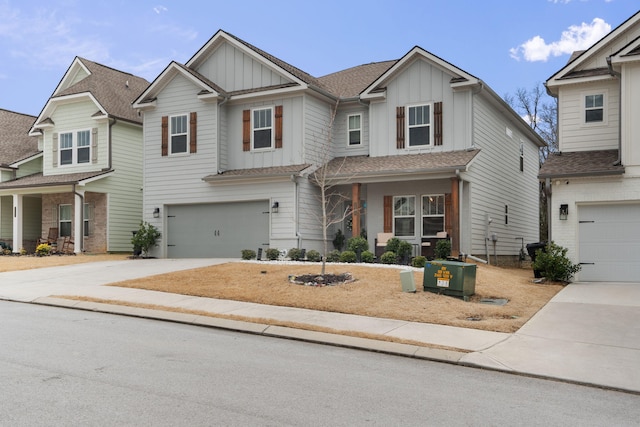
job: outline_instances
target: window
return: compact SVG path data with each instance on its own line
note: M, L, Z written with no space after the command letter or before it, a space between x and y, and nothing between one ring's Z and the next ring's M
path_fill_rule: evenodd
M595 95L585 95L585 123L599 122L603 122L604 118L604 94L599 94Z
M252 127L253 131L252 135L253 139L253 149L265 149L272 148L273 134L272 129L273 117L273 112L272 108L264 108L262 109L257 109L252 111Z
M350 146L357 145L361 145L361 114L355 115L348 115L348 145Z
M73 133L61 133L60 136L60 165L68 165L73 163Z
M170 154L176 154L187 153L188 129L187 114L183 115L170 117Z
M91 130L81 130L83 131L78 131L62 133L59 136L60 165L68 165L84 163L89 163L91 160Z
M90 236L93 232L94 205L89 203L85 203L83 207L83 234L85 237Z
M393 200L394 230L394 235L400 237L415 236L415 196L395 196Z
M68 204L59 205L59 233L60 237L64 237L71 236L72 226L72 205Z
M524 170L524 142L521 141L520 144L520 171L523 172Z
M422 235L426 237L429 236L435 236L439 232L445 231L445 199L444 195L426 195L422 197Z
M414 106L408 107L408 125L409 147L423 146L431 144L431 130L430 105L426 105Z

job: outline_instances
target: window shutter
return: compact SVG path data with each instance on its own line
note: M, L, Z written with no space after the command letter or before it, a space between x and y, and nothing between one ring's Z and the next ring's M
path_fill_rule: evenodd
M389 233L393 232L393 196L383 196L383 233Z
M435 102L434 105L434 145L439 146L443 144L443 133L442 110L442 102Z
M168 154L168 116L163 116L161 122L161 155L163 156L167 156Z
M396 108L397 122L397 149L405 149L405 108L402 106Z
M98 152L97 148L98 142L98 128L93 128L92 131L91 149L92 157L92 163L97 163L98 157Z
M282 119L283 111L283 107L284 106L280 105L275 107L275 149L282 148L282 126L283 124Z
M448 236L453 236L453 226L452 222L453 218L452 199L452 193L445 193L445 230Z
M243 110L243 151L250 151L251 135L251 110Z
M53 167L57 167L58 161L58 133L53 133L52 138L52 154L53 152L52 159L52 163Z
M196 153L197 149L197 113L195 112L191 112L190 115L190 153Z

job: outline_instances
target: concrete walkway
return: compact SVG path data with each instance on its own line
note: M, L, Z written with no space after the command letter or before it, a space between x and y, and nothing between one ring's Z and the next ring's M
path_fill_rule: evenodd
M109 261L30 270L0 273L0 299L43 304L166 320L370 350L511 372L558 379L640 393L640 283L632 284L576 283L566 287L516 333L510 334L395 320L187 296L154 291L103 286L108 283L217 264L229 261L221 259L193 259L177 260L155 259L142 262ZM450 350L346 336L338 333L323 333L198 315L71 300L59 296L79 296L179 308L207 313L241 316L258 319L269 319L323 327L338 332L344 331L385 336L454 349Z

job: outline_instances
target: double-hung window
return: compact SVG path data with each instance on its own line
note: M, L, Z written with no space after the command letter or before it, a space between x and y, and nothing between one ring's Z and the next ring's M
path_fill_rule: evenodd
M603 122L604 118L604 94L594 94L592 95L585 95L585 123Z
M269 108L254 109L252 112L252 135L253 149L269 149L273 147L273 110L270 106Z
M59 207L59 213L58 217L59 225L59 233L60 237L66 237L72 235L72 205L68 204L60 204Z
M361 145L361 116L359 113L354 115L348 115L348 146Z
M431 123L431 106L428 104L423 105L411 106L407 107L409 147L413 147L426 146L431 144L431 134L432 130Z
M187 114L174 116L170 117L170 128L169 132L170 138L170 154L178 154L187 153L188 129L188 125Z
M93 229L94 209L94 205L90 203L85 203L83 207L83 236L87 237L93 234Z
M393 201L394 229L394 235L401 237L411 237L415 235L415 196L394 196Z
M72 131L67 133L61 133L59 137L60 151L60 165L68 165L73 164L73 135Z
M432 237L437 235L437 233L445 230L445 199L444 195L424 195L422 198L422 235L425 237Z
M89 163L91 160L91 130L81 130L79 131L67 132L59 134L59 157L60 165L68 165L85 163Z

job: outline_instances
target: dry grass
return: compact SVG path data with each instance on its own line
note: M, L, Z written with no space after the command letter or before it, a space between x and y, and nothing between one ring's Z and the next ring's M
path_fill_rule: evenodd
M468 303L460 299L422 291L423 276L421 271L414 272L417 293L403 293L400 286L399 269L351 265L327 265L327 272L337 274L348 272L353 274L357 281L336 286L318 287L304 286L288 282L288 276L312 273L319 273L319 266L309 264L291 265L271 263L258 263L238 262L154 276L111 284L115 286L138 288L190 295L336 312L504 332L515 332L563 287L557 284L532 284L533 275L531 269L512 269L481 265L477 266L476 293ZM510 300L506 306L495 306L478 303L481 298L504 298Z
M31 255L25 256L0 256L0 272L32 269L67 265L81 263L118 260L126 260L128 255L122 254L118 255L114 254L104 254L94 255L83 254L79 255L55 255L40 257Z

